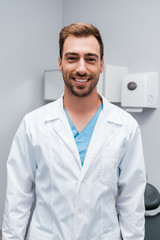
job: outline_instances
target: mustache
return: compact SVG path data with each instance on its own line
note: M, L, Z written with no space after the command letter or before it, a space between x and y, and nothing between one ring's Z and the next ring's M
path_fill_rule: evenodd
M70 76L71 78L82 77L92 78L92 76L87 74L87 73L82 74L77 72L78 73L72 74Z
M81 77L87 77L88 76L87 73L82 74L77 72L76 75L76 76Z

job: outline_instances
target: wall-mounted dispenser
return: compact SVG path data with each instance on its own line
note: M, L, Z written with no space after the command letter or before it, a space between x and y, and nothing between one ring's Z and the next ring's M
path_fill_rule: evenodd
M102 92L103 94L110 102L115 103L120 103L121 101L121 89L122 81L124 77L124 76L128 74L128 68L123 66L118 66L106 64L104 71L104 75L103 79L104 83L103 86L103 90Z
M121 96L121 106L127 110L127 111L136 112L140 112L145 108L157 108L158 104L158 73L156 72L148 72L144 73L140 73L130 74L125 75L122 81Z
M54 69L56 70L48 70L44 71L44 100L49 101L55 100L59 98L63 93L64 89L64 82L61 74L58 69Z

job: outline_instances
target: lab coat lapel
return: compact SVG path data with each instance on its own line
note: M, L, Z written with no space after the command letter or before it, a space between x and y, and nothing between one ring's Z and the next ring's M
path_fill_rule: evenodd
M82 180L94 160L99 153L104 144L106 144L110 142L112 138L113 133L112 128L111 128L109 123L104 119L104 114L105 113L101 112L98 119L92 136L90 142L86 155L84 163L81 174L81 178Z
M81 163L80 158L74 137L71 129L67 118L65 113L63 109L63 103L62 99L59 99L56 105L56 101L55 104L54 109L55 109L54 113L53 113L50 108L49 114L46 118L48 121L52 129L63 141L67 146L74 156L78 165L79 165L79 168L81 168Z
M74 156L77 162L81 169L81 163L78 151L75 140L74 141L74 137L69 124L67 118L65 119L66 118L58 120L54 125L53 123L53 128L54 130L62 139Z
M83 179L85 175L92 163L96 158L103 146L109 144L112 140L114 136L115 138L114 131L114 127L117 125L121 125L124 123L123 122L117 111L117 107L111 104L103 97L102 96L103 104L103 109L100 114L94 129L91 139L86 155L84 163L81 174L81 179Z

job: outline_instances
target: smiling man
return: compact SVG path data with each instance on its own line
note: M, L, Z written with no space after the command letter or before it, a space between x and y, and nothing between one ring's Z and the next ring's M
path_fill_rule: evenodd
M91 24L77 23L63 28L60 33L59 43L60 47L59 68L63 75L65 85L64 94L60 99L26 115L21 124L15 136L7 163L8 181L3 226L3 240L20 240L24 239L30 211L35 195L37 200L27 235L28 240L125 240L144 240L144 193L146 181L142 144L140 131L136 121L127 113L107 101L104 97L97 93L97 84L104 67L103 50L103 43L98 29ZM115 199L118 192L117 210L115 206Z
M66 39L63 48L63 55L59 59L59 67L63 74L64 81L69 93L71 93L76 96L83 97L90 95L93 91L97 96L96 88L97 82L98 84L99 75L103 70L104 61L100 55L100 47L95 37L93 36L84 37L78 38L72 35Z

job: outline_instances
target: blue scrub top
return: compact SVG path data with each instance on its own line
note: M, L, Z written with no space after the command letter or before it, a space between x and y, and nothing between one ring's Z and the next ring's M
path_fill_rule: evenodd
M73 135L78 149L81 161L82 166L83 166L86 154L90 141L95 126L99 115L101 111L103 108L103 104L101 104L101 105L96 113L83 130L79 133L73 124L67 113L65 109L64 110L68 119Z

